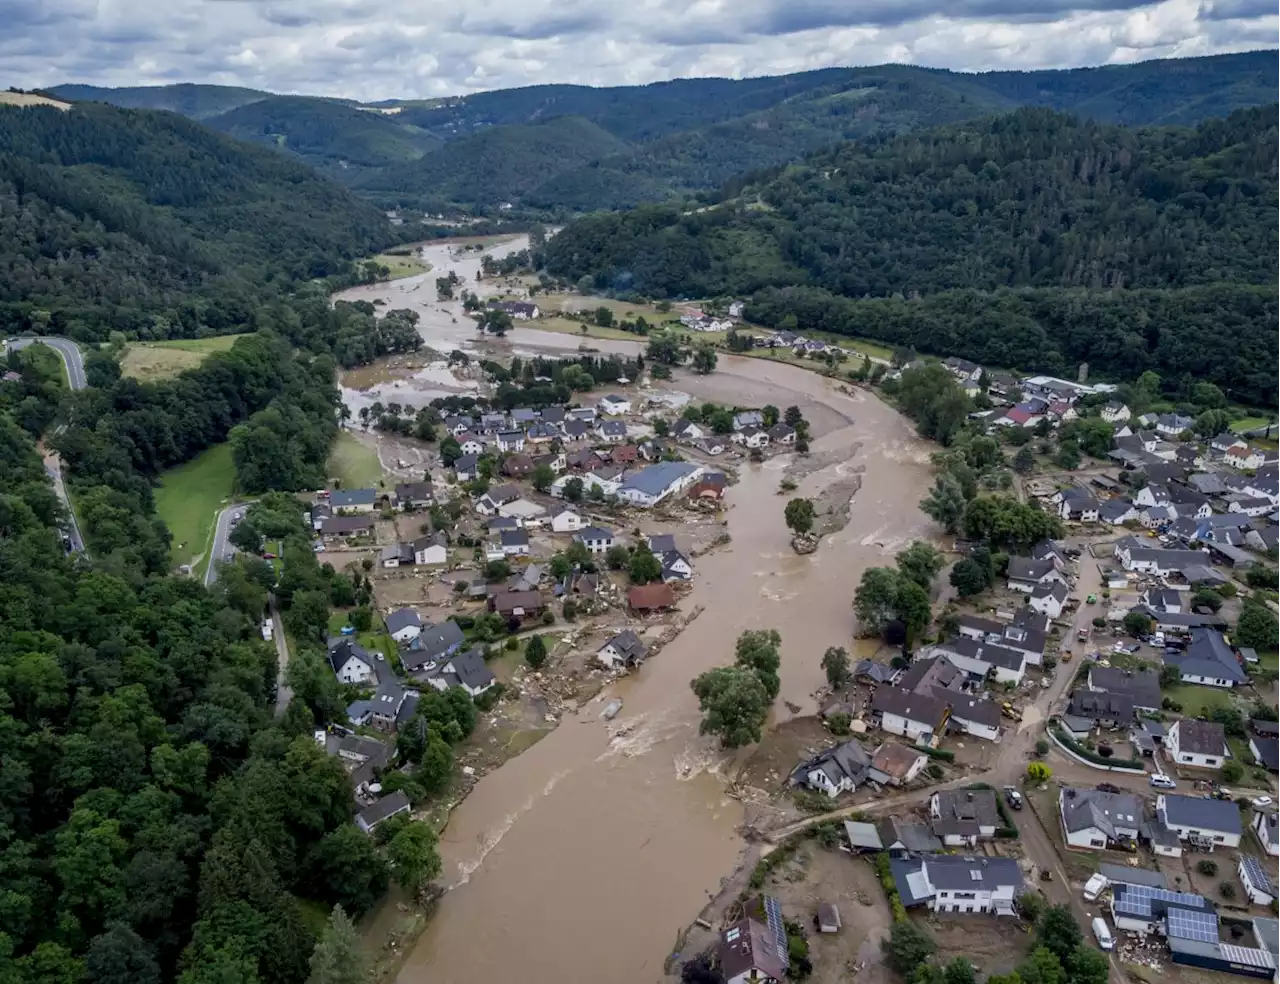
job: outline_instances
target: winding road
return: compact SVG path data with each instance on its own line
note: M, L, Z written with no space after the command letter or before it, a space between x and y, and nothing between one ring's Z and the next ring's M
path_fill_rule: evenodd
M4 341L4 351L17 350L38 342L46 345L58 353L64 364L70 389L75 390L86 389L87 383L82 352L76 343L64 338L48 336L9 338ZM53 484L56 494L63 504L69 521L69 527L65 530L72 552L85 553L85 547L76 516L68 495L62 473L61 459L56 452L49 450L44 457L44 464ZM62 430L64 425L59 425L58 432Z

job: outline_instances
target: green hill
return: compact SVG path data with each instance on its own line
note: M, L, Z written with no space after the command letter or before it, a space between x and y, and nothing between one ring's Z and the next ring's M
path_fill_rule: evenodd
M755 293L750 316L769 324L795 313L802 327L824 327L1007 366L1088 361L1095 369L1128 372L1153 357L1164 371L1202 373L1261 399L1276 388L1274 366L1258 357L1276 350L1275 299L1277 122L1274 104L1188 128L1125 129L1034 108L913 134L846 143L763 177L722 206L699 212L653 207L580 219L546 245L545 266L568 281L592 278L597 287L656 296L707 296ZM1065 314L1089 310L1101 298L1111 314ZM1017 309L1018 319L1000 313L1006 301Z
M215 116L251 102L267 98L272 94L263 91L239 87L181 83L171 85L110 88L79 84L61 84L44 91L66 100L100 102L122 108L164 110L174 112L198 120Z
M595 124L578 117L560 117L540 124L496 127L451 142L418 161L373 175L358 184L364 189L414 197L427 206L457 203L471 204L481 202L496 204L519 198L555 174L624 150L626 145Z
M100 338L113 329L142 332L142 338L211 334L250 320L256 302L292 282L348 272L351 260L375 252L398 238L382 212L307 167L267 149L232 140L180 116L83 103L65 112L56 109L0 107L0 200L11 204L0 210L0 333L43 326L81 338Z
M243 105L205 121L208 126L239 139L267 145L290 152L305 162L342 178L352 178L369 168L381 168L416 160L442 143L440 139L416 127L403 124L395 117L328 100L297 96L275 96Z

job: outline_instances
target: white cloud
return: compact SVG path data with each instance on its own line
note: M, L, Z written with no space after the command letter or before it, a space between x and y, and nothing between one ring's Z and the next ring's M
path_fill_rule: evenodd
M5 84L33 87L71 81L117 86L195 81L356 98L423 97L552 82L598 85L638 84L680 76L739 76L777 74L829 66L904 62L963 70L1053 68L1276 47L1280 23L1273 0L896 0L474 0L463 7L424 2L391 5L375 0L98 0L0 0L0 63L6 67Z

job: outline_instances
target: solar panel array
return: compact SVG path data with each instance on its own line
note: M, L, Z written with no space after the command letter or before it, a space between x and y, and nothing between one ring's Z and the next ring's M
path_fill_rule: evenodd
M1216 914L1200 910L1194 910L1173 906L1167 909L1167 936L1207 943L1218 943L1218 920Z
M1151 886L1122 883L1116 886L1120 891L1113 892L1113 908L1116 913L1141 917L1153 917L1157 909L1155 903L1174 904L1188 908L1205 910L1209 909L1209 902L1199 895L1176 892ZM1161 904L1158 908L1163 909Z
M1243 855L1240 860L1250 881L1254 886L1265 890L1273 885L1272 879L1257 857Z
M774 934L778 956L785 964L789 962L789 953L785 927L780 906L776 898L771 896L764 896L764 905L767 924Z

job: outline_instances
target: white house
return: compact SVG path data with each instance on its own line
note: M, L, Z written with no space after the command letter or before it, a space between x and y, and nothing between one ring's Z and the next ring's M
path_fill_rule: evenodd
M1131 418L1131 412L1127 405L1117 401L1113 401L1105 404L1101 411L1101 416L1103 420L1109 423L1119 423L1127 421Z
M571 508L564 508L553 514L551 521L552 531L558 533L575 532L581 530L586 522L580 513Z
M523 430L501 431L497 435L497 443L500 450L504 452L516 452L523 451L526 443L526 434Z
M802 764L792 772L791 782L819 791L833 798L845 792L851 792L868 777L871 758L857 741L850 741L827 750Z
M501 531L499 541L504 557L528 556L530 551L530 544L528 534L522 530Z
M1155 424L1155 431L1164 437L1176 437L1185 431L1192 429L1195 423L1193 418L1175 414L1162 414L1157 417Z
M439 565L447 563L447 540L443 531L430 535L421 537L411 543L414 554L414 562L418 565Z
M573 538L576 542L581 542L592 554L604 554L615 542L613 532L608 528L593 526L583 527Z
M495 677L485 664L483 653L478 649L472 649L464 652L449 656L436 666L424 674L425 681L435 689L443 692L452 687L460 687L473 697L477 696L492 688L496 681Z
M1059 582L1046 585L1038 585L1031 593L1029 604L1033 609L1054 619L1060 616L1069 594L1068 588Z
M614 416L630 413L632 408L631 401L626 397L615 394L602 396L597 405L601 413Z
M1278 815L1274 812L1267 812L1255 811L1252 823L1252 828L1258 840L1269 855L1274 857L1280 854L1280 831L1278 831Z
M692 486L705 471L701 466L686 462L659 462L628 476L617 489L618 498L629 504L644 507L650 507Z
M682 418L672 427L671 436L677 440L694 442L710 436L711 430L698 423Z
M1257 448L1236 446L1227 450L1223 458L1224 463L1239 470L1256 470L1264 464L1266 459L1265 454Z
M373 654L369 652L349 637L330 641L328 652L329 664L340 681L347 684L363 684L373 681L377 675L377 661Z
M910 898L903 898L904 905L927 904L928 908L939 913L985 913L1003 916L1016 916L1015 902L1023 887L1023 876L1016 859L996 857L969 857L938 854L925 856L920 862L919 871L906 874L904 879Z
M519 488L513 485L505 485L491 488L475 501L475 510L483 516L494 516L499 515L500 508L521 498L521 493Z
M644 661L649 649L633 630L627 629L610 638L597 652L597 657L603 664L612 668L637 665Z
M885 742L875 751L871 761L870 778L883 785L902 786L909 784L927 766L928 758L923 753L896 742Z
M1000 740L1001 710L994 701L987 700L967 694L957 693L946 695L951 707L949 727L958 729L961 733L993 742Z
M995 790L989 789L956 789L936 792L930 797L929 806L931 828L946 846L975 846L978 841L992 839L1001 823Z
M1088 849L1114 848L1136 842L1143 823L1143 808L1137 796L1127 793L1110 793L1092 789L1067 788L1059 791L1059 809L1067 846Z
M1007 572L1007 585L1009 589L1029 594L1038 586L1053 582L1066 583L1067 576L1058 569L1051 558L1036 559L1014 556L1009 558Z
M335 490L330 493L328 504L330 508L335 514L348 513L368 513L374 511L378 495L377 490L370 488L346 490Z
M981 640L959 636L923 651L921 656L941 656L953 665L979 679L984 679L991 675L999 683L1020 683L1025 672L1026 657L1023 652Z
M537 526L546 512L544 507L532 501L520 498L499 505L497 514L501 517L515 519L521 526Z
M1211 851L1217 846L1237 848L1243 833L1239 808L1234 802L1175 795L1161 795L1157 796L1156 811L1158 819L1181 839Z
M1169 726L1166 733L1165 748L1170 758L1179 764L1200 768L1221 769L1228 754L1223 724L1192 719L1180 719Z
M485 449L485 445L478 439L471 435L464 435L457 438L461 451L463 455L480 455L484 453Z
M893 687L881 686L876 688L871 705L872 713L879 721L879 726L886 732L906 737L919 744L933 744L936 736L940 735L950 716L950 708L943 700Z
M662 565L662 578L663 582L680 581L692 580L693 572L692 564L684 554L677 550L668 550L659 555L659 559Z
M390 612L385 616L384 621L387 632L397 643L405 644L420 635L422 630L422 619L416 610L409 608L404 608Z
M1257 858L1250 855L1241 855L1237 869L1241 882L1250 901L1256 905L1270 907L1277 897L1275 884L1266 866Z
M1065 520L1080 522L1097 522L1099 515L1099 503L1091 493L1079 488L1070 488L1055 494L1052 500L1058 508L1059 516Z
M737 432L730 439L750 449L762 449L769 445L770 439L768 431L758 426L749 426Z

